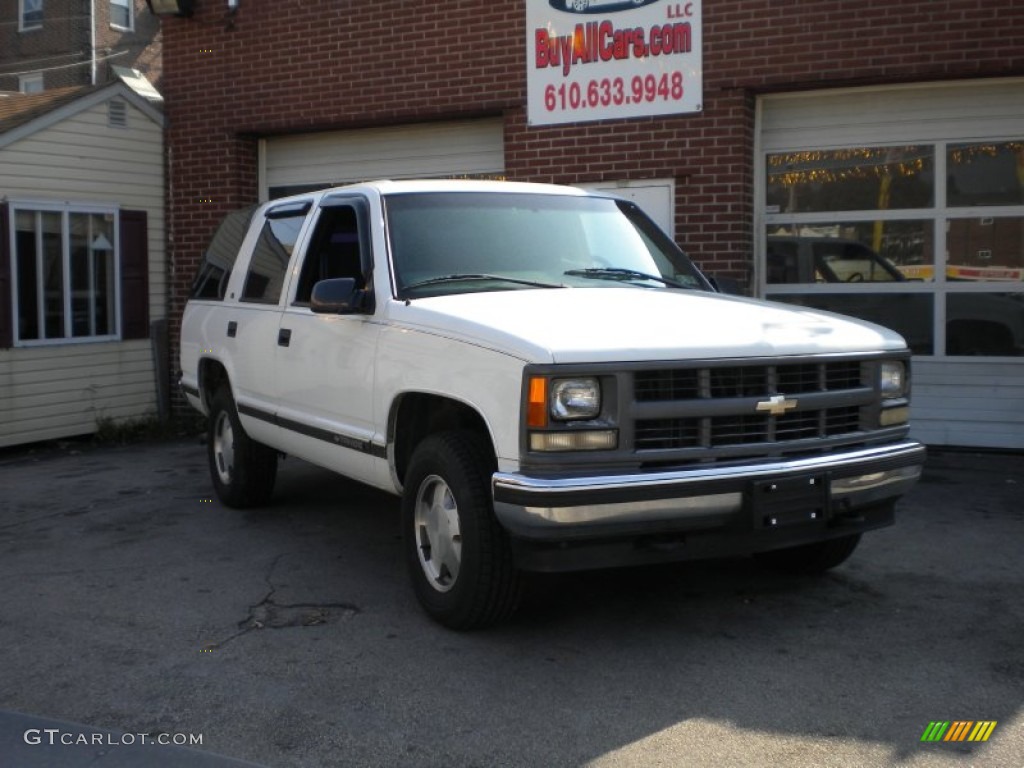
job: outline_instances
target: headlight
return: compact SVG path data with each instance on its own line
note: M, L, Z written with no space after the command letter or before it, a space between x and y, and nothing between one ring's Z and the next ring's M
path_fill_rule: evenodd
M895 361L882 362L881 368L880 385L881 394L885 399L901 398L907 394L907 383L906 368L903 362Z
M600 387L597 378L554 379L551 383L550 416L558 421L590 419L597 417L601 409Z

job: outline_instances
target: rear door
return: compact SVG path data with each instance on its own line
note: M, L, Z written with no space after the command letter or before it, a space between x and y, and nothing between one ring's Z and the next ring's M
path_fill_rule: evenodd
M241 266L245 266L245 275L239 280L233 279L228 287L229 299L218 323L224 327L214 328L211 337L219 337L230 350L231 365L229 370L237 408L246 431L256 439L276 445L278 431L275 425L275 414L278 409L274 365L286 280L293 251L302 231L311 206L311 201L284 203L266 210L262 222L253 223L260 228L248 258Z

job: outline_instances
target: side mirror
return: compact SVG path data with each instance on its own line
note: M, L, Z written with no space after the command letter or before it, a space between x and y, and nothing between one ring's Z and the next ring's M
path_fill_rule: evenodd
M334 278L317 282L312 288L310 307L313 312L319 314L364 314L373 312L373 302L372 293L356 287L356 280L352 278Z
M720 293L743 296L746 295L741 282L735 278L720 276L706 276L714 289Z

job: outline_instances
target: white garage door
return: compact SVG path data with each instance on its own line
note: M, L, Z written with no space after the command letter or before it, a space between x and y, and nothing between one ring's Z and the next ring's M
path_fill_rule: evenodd
M325 187L375 179L501 176L504 169L503 124L501 119L484 119L286 136L266 139L260 143L260 188L262 200Z
M759 291L766 297L865 317L900 331L914 350L913 433L928 444L1024 449L1024 80L1009 79L765 96L759 101L755 185L755 226Z

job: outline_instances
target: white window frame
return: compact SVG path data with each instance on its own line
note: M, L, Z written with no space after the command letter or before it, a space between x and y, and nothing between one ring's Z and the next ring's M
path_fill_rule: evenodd
M9 249L11 270L11 318L14 347L36 347L117 341L122 338L122 298L121 275L120 210L117 205L102 205L86 203L72 203L62 204L44 201L12 201L8 206ZM19 282L16 246L16 215L19 211L36 213L47 212L61 212L62 242L62 277L64 337L20 340L18 292ZM70 249L70 230L69 223L71 214L86 214L113 215L113 282L114 288L113 319L114 333L94 336L72 336L72 327ZM41 296L37 299L40 333L45 334L45 304ZM42 275L42 249L37 242L36 254L37 264L37 277ZM36 289L41 293L42 285L37 279Z
M112 14L109 25L113 28L128 31L134 31L134 3L130 0L110 0L110 6L118 6L126 8L128 15L128 22L127 26L119 24L113 21Z
M19 26L19 32L32 31L42 29L43 25L42 19L37 23L29 25L25 24L27 12L38 10L42 16L43 8L43 0L19 0L18 22ZM28 8L31 4L32 8Z
M19 75L18 79L19 85L19 92L25 94L40 93L44 91L44 76L42 72L36 72L23 75Z

